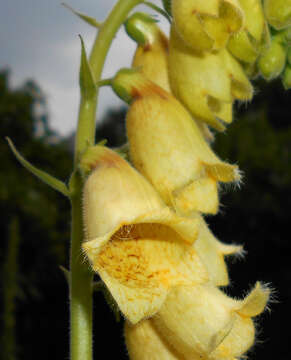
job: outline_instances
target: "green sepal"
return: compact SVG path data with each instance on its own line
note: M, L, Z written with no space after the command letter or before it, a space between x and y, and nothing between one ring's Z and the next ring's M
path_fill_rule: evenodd
M62 3L62 5L76 15L84 21L90 25L94 27L99 29L102 25L102 23L97 21L96 19L82 13L78 12L71 7L65 3Z
M63 266L61 264L59 267L60 269L63 273L65 278L69 285L70 281L70 271Z
M91 98L95 98L97 90L93 75L91 71L90 66L88 61L84 44L84 42L81 36L80 35L81 45L81 57L80 72L79 81L81 93L82 100L90 100Z
M15 156L22 165L29 171L45 183L54 189L60 192L64 195L68 197L70 196L70 193L68 188L66 184L45 172L37 168L28 162L16 149L12 141L8 138L6 138L8 142L10 148Z
M98 291L102 292L105 299L105 300L114 314L117 322L120 322L121 318L119 307L104 283L103 282L101 279L100 281L94 282L93 285L93 291Z
M145 2L144 0L143 5L145 5L149 7L157 12L166 18L170 23L170 25L172 21L171 17L168 12L164 10L156 5L150 2L146 1Z
M153 26L157 21L154 17L148 14L140 12L136 12L126 20L125 24L124 22L125 29L128 35L141 46L145 46L148 43L152 33L157 31L155 25L153 28Z
M171 11L171 0L162 0L163 6L166 12L171 16L172 12Z
M128 141L127 143L126 143L119 147L112 149L117 153L124 159L129 162L130 162L129 145Z

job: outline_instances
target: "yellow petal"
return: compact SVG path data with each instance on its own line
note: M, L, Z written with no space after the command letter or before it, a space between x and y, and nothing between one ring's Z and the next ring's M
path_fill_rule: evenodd
M257 41L261 41L264 29L264 25L265 21L264 14L262 6L262 1L260 0L239 0L245 15L245 25L244 27L251 36Z
M153 323L150 319L148 320L144 320L133 326L126 322L124 331L126 344L130 359L133 360L184 360L184 358L177 353L158 333L154 327ZM198 357L197 360L201 360Z
M209 356L209 360L227 360L235 358L240 358L246 352L254 345L255 337L255 328L253 322L250 318L246 318L236 315L233 326L229 334L225 338L222 342Z
M263 312L269 299L271 294L271 290L266 286L263 286L261 283L257 282L255 287L245 299L244 299L240 305L240 308L236 311L241 315L247 317L253 317L258 315Z
M146 317L152 316L160 307L169 289L173 286L183 284L187 285L205 282L208 280L208 273L194 249L180 238L175 231L164 225L156 224L140 224L133 226L128 226L119 230L94 258L93 269L100 275L125 316L133 323L137 322Z
M160 334L181 354L188 360L200 354L202 358L214 360L227 360L241 357L254 343L255 335L254 323L251 318L257 315L263 311L269 297L269 290L257 284L254 290L243 300L238 301L231 298L209 283L192 287L186 286L181 286L172 290L163 304L159 312L153 317L153 321Z
M231 104L233 100L231 92L231 80L225 68L223 56L219 52L213 53L198 53L185 46L178 37L174 27L172 26L169 51L169 77L172 90L175 96L182 102L195 118L204 121L213 127L221 131L225 129L224 125L217 119L225 120L225 116L220 116L220 103L222 102ZM229 114L231 118L231 110Z
M227 255L233 255L238 254L239 256L242 252L242 247L237 245L230 245L219 242L214 236L208 227L204 219L200 217L201 224L198 238L195 243L194 247L202 261L205 265L208 271L211 283L217 286L225 286L229 284L229 280L227 268L224 258Z
M171 92L168 76L168 39L155 23L151 23L150 26L144 22L142 18L136 18L137 14L134 14L135 19L134 24L143 34L145 41L143 44L138 45L133 59L132 66L135 67L140 67L143 74L167 91ZM130 37L134 37L132 33Z
M232 96L236 99L243 100L248 100L252 99L253 93L253 88L242 67L226 49L221 51L221 56L223 57L226 71L228 75L231 80L231 92Z
M203 356L209 355L223 340L230 332L235 320L235 314L228 309L224 299L225 295L212 285L188 287L183 286L173 289L168 296L158 313L153 317L153 321L158 330L171 344L177 351L187 358L195 357L199 354Z
M257 47L248 35L246 31L242 30L231 37L228 43L228 50L237 58L242 61L253 64L257 58L259 54Z
M229 0L225 1L221 0L212 0L208 1L196 0L172 0L172 11L174 22L179 35L186 45L197 51L207 51L220 49L224 47L230 35L240 29L243 23L243 14L238 1L236 0Z

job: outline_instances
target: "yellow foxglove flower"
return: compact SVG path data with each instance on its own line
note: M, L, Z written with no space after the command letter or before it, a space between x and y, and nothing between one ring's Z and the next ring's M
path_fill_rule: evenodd
M154 186L166 203L184 214L190 214L194 211L209 213L216 213L218 209L218 199L217 182L231 182L240 180L240 175L237 166L228 164L220 160L213 152L205 140L195 122L183 106L171 95L139 73L124 69L118 72L113 81L113 88L120 97L128 100L131 104L127 116L127 132L130 149L130 156L134 165Z
M179 35L186 45L196 51L208 51L217 50L225 47L230 35L239 31L243 24L243 13L238 0L172 0L171 9L172 9L173 21Z
M137 42L138 46L134 56L132 67L141 68L141 72L149 79L167 91L171 93L168 72L168 48L169 46L168 39L159 28L153 18L146 14L140 13L136 13L127 20L125 25L127 32L131 38ZM198 122L199 127L207 141L213 141L213 135L206 124Z
M164 33L159 28L154 19L149 15L142 13L136 13L130 17L125 24L126 30L130 37L137 42L138 46L134 56L132 66L135 67L140 67L143 74L150 79L151 79L165 90L171 92L168 77L168 40Z
M285 28L286 28L291 25L291 1L289 0L264 0L264 8L266 16L268 21L272 26L278 30Z
M92 170L84 185L83 205L84 212L85 241L82 247L94 270L99 274L127 319L134 323L157 312L165 299L171 287L180 284L193 284L207 281L208 275L195 250L191 245L197 237L199 223L197 219L181 218L166 207L152 186L134 169L121 157L104 146L97 146L89 149L82 159L81 165L83 169Z
M235 300L227 296L222 292L211 284L200 285L192 287L184 286L177 287L172 290L158 313L152 319L156 328L161 336L168 341L175 350L183 356L183 359L200 359L219 360L228 360L241 357L254 343L255 335L255 330L252 318L260 314L264 309L268 300L270 293L269 289L258 283L253 290L244 300Z
M209 277L210 282L214 285L219 286L225 286L229 284L229 278L226 264L224 258L225 256L234 255L240 256L243 254L243 250L242 246L236 245L225 244L217 240L208 227L205 221L202 216L199 216L200 222L200 226L198 238L194 243L194 247L203 263L206 267L208 271Z
M245 15L245 23L243 29L237 33L232 35L229 41L228 46L229 51L236 57L240 60L244 62L250 63L254 63L258 56L261 48L263 44L264 36L266 31L266 27L263 9L262 7L261 0L240 0L240 3Z
M169 77L172 91L177 98L182 102L195 118L207 123L218 130L223 131L225 127L224 123L231 123L232 119L232 104L234 99L244 100L248 100L252 98L253 91L252 86L239 63L234 59L226 49L213 53L207 53L201 54L196 52L185 46L178 36L174 27L172 26L170 41L169 56Z

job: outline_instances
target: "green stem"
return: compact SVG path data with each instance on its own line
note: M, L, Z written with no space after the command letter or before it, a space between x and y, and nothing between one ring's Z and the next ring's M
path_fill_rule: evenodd
M92 360L92 285L93 277L92 273L89 269L88 263L84 261L81 248L83 237L82 210L81 197L80 190L82 186L82 178L76 174L70 183L74 182L74 194L71 199L72 209L72 231L70 265L70 298L71 324L71 360Z
M93 275L89 270L89 266L84 260L81 247L83 239L82 206L81 196L82 192L82 180L78 171L78 164L80 156L88 146L94 145L95 135L95 126L97 106L98 92L96 96L87 101L80 103L78 126L76 134L74 172L71 178L70 186L72 213L72 231L70 261L70 301L71 331L71 360L92 360L92 281ZM90 58L90 66L96 83L100 80L106 57L111 44L118 30L127 17L129 12L137 5L143 2L141 0L119 0L100 29L95 41Z

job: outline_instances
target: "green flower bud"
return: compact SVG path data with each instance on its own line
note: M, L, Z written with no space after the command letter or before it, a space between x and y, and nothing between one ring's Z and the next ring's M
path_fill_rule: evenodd
M287 65L284 71L282 79L283 85L286 90L287 90L291 89L291 66L289 65Z
M280 29L286 28L291 25L291 1L289 0L265 0L264 3L264 8L266 16L268 21L274 28L279 30Z
M263 77L267 80L271 80L279 76L282 72L285 66L286 60L286 53L284 48L277 39L273 39L273 40L270 46L264 50L258 62L258 66Z
M128 35L140 45L147 46L145 45L150 44L158 31L156 24L155 26L156 20L152 17L145 13L138 12L132 15L125 23L125 28Z

